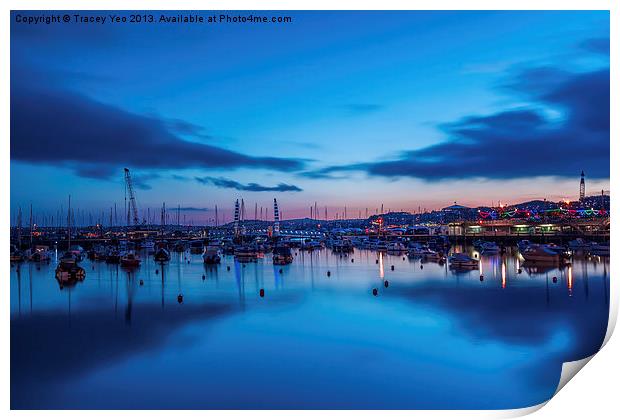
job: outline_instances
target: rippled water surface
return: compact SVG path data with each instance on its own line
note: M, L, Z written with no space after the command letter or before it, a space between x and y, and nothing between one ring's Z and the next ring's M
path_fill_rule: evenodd
M132 272L101 262L82 261L88 273L83 281L61 290L54 276L55 264L24 263L11 268L11 408L501 408L515 408L537 404L551 397L558 383L562 362L586 357L599 349L606 331L609 303L609 259L576 257L572 265L562 268L522 267L516 249L502 256L483 256L479 271L453 272L447 266L359 249L345 257L324 250L297 254L293 264L274 268L269 254L255 263L240 264L225 256L219 266L204 266L200 255L173 253L171 262L161 266L144 253L142 267Z

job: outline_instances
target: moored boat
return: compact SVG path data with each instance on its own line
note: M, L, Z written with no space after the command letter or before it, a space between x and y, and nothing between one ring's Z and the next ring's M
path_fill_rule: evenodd
M49 247L44 245L39 245L35 246L29 258L32 261L38 262L42 262L49 261L51 256L51 252L49 251Z
M252 247L242 245L235 248L234 253L235 259L241 262L255 262L258 258L258 253L256 249Z
M202 240L198 240L190 242L190 254L198 255L203 253L204 251L204 245Z
M128 252L126 253L121 255L120 258L120 263L122 267L129 268L134 268L139 266L141 262L141 261L137 255L132 252Z
M293 256L290 247L280 245L273 248L273 256L272 260L274 265L285 265L293 262Z
M462 268L475 269L479 268L479 261L473 258L466 254L462 253L453 253L448 259L450 266L456 268Z
M610 254L610 247L611 246L603 244L593 243L592 244L590 248L590 253L591 255L600 256L609 256Z
M575 250L587 250L589 249L591 244L585 241L581 238L577 238L568 242L569 248Z
M78 265L78 261L76 255L71 252L67 252L59 259L59 263L55 271L55 276L61 287L61 288L67 285L72 285L79 281L84 280L86 273L84 269Z
M483 254L490 254L490 255L499 253L500 251L500 247L494 242L483 242L480 246L480 252Z
M106 264L107 263L117 264L120 263L120 259L121 255L117 248L113 247L109 247L106 252L105 257Z
M22 252L14 245L11 245L10 257L10 261L13 262L20 262L24 260L24 256Z
M79 245L75 245L70 247L69 252L73 255L74 255L77 261L82 261L84 253L84 249L80 246Z
M440 253L430 249L431 248L426 248L420 255L422 259L422 260L427 261L437 262L441 262L445 261L445 257Z
M387 252L392 253L402 253L406 251L407 251L407 247L401 242L397 241L395 242L391 242L386 245L386 248Z
M525 260L530 262L547 263L559 263L561 259L561 254L550 248L544 245L539 245L541 246L532 247L523 252L522 255Z
M353 245L351 241L347 239L337 239L332 242L332 251L336 253L348 253L353 252Z
M205 249L204 253L203 254L203 262L206 264L219 264L221 260L221 258L219 254L219 247L214 245L208 245Z
M156 262L166 262L170 260L170 252L164 247L159 247L155 252L153 257Z

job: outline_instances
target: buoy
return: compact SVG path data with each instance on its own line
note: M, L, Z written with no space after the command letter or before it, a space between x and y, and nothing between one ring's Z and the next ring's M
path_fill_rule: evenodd
M519 268L517 272L519 273L517 274L521 274L522 273L522 269Z
M394 271L394 265L391 266L391 271Z
M156 268L155 273L158 274L159 272L158 268L157 270Z
M377 288L373 288L372 292L374 296L377 296L378 295L378 291Z
M480 275L480 281L483 281L484 280L484 276L482 275Z
M388 280L385 280L384 282L384 286L386 289L389 285L389 284Z
M420 265L420 269L423 269L424 268L423 265Z
M261 288L259 292L260 297L264 297L264 289Z
M283 271L280 267L279 272L279 273L283 273Z
M188 259L187 263L190 264L192 262Z
M557 281L557 277L554 276L552 279L552 280L555 284Z
M178 303L182 303L183 301L183 295L181 294L180 293L177 297L177 299Z
M92 269L93 271L95 268L93 264Z
M351 259L352 264L354 261L354 259Z
M327 275L328 277L331 276L331 272L329 271L327 271Z
M403 261L405 261L405 257L403 257Z
M296 257L298 255L296 251L295 254Z
M142 286L144 283L143 279L140 279L139 284Z
M376 261L376 264L380 263L379 262L378 258Z
M230 266L227 266L227 271L230 271Z
M205 280L205 276L203 273L202 278L202 280Z

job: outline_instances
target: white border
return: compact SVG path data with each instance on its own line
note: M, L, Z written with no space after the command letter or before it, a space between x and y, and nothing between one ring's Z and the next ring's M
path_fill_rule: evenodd
M4 223L0 224L3 239L0 263L5 274L8 270L10 205L7 199L10 186L9 144L10 132L9 118L10 10L95 10L99 9L122 10L308 10L446 10L611 10L611 139L618 139L618 94L618 48L619 32L618 1L608 0L469 0L400 1L338 0L291 1L279 0L217 0L211 1L187 0L172 1L168 0L91 0L87 2L75 0L5 0L0 3L3 20L0 29L1 60L0 77L2 99L0 120L2 149L0 170L5 200L1 210ZM549 407L535 413L540 418L582 418L587 416L599 419L615 417L618 413L617 376L620 371L618 357L620 345L617 338L605 346L605 351L595 357L577 381L573 381L549 402ZM375 418L377 414L394 418L422 417L427 418L452 418L456 417L483 418L513 417L537 411L542 405L518 410L494 411L385 411L378 413L370 411L210 411L206 413L199 411L88 411L88 417L106 419L111 416L125 418L146 415L152 418L162 418L170 416L184 416L192 418L201 418L206 415L226 419L250 416L259 419L313 418L317 416L354 418L358 420ZM5 339L2 348L2 364L4 375L1 385L0 403L5 410L9 410L10 378L8 374L10 367L10 302L9 283L5 277L3 282L2 305L2 335ZM605 343L609 340L617 319L619 291L614 285L617 259L611 256L610 321ZM12 411L9 415L22 418L38 418L43 415L52 418L76 418L86 414L80 411L48 412ZM618 145L611 141L611 162L619 162ZM611 182L618 178L618 164L611 167ZM612 254L616 254L618 239L615 233L612 237ZM618 200L612 200L612 214L619 214Z

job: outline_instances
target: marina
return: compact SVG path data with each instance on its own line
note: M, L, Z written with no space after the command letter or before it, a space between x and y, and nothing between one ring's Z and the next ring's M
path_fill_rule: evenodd
M275 265L270 253L246 263L232 255L221 255L221 264L206 264L201 255L172 251L170 261L159 264L146 249L136 252L142 264L130 269L100 260L82 260L86 278L63 288L53 275L59 253L54 252L50 262L23 262L11 268L11 390L14 407L65 408L330 408L438 408L446 391L458 395L451 408L491 407L502 408L535 404L553 395L563 361L581 358L598 349L606 330L609 299L609 258L575 254L570 265L528 265L515 246L493 255L480 254L475 247L456 247L453 254L477 260L474 266L428 261L420 257L357 248L345 255L328 248L307 251L295 248L291 264ZM39 394L34 407L30 396Z
M49 226L37 224L31 206L28 227L23 227L21 208L11 231L11 385L13 408L141 408L253 409L316 408L446 408L445 392L451 392L450 409L528 407L548 400L555 392L563 361L580 359L597 351L605 335L609 308L609 196L585 197L573 202L539 204L534 202L493 209L453 205L438 211L415 213L389 211L354 219L341 217L317 219L318 205L310 206L311 218L284 219L277 198L273 199L272 218L260 216L248 220L243 199L234 201L231 221L208 225L181 224L180 211L172 224L163 203L159 225L141 217L129 170L124 169L125 223L100 223L84 225L76 221L69 196L65 225ZM591 202L599 204L599 210L579 211Z

